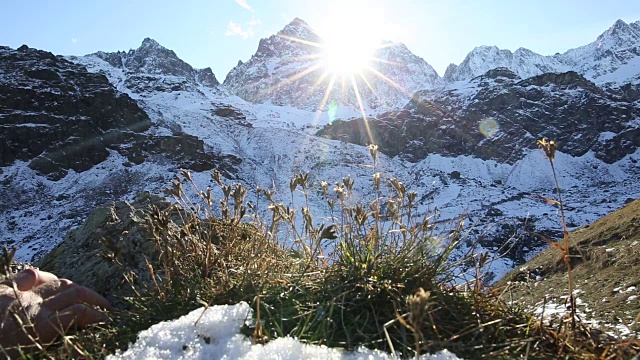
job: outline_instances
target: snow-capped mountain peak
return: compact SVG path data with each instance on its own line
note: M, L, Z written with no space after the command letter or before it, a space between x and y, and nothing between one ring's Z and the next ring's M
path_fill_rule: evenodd
M560 73L568 71L576 71L595 83L602 84L610 83L621 84L638 80L640 71L640 21L628 24L622 20L618 20L591 43L568 51L562 54L547 56L542 55L525 48L519 48L514 52L497 48L496 46L480 46L473 49L460 65L450 65L447 69L443 78L446 82L469 80L485 73L486 71L500 67L506 67L523 78L534 76L550 72Z
M468 80L481 75L492 69L503 67L510 69L522 78L526 78L548 72L553 72L563 67L561 63L552 57L547 57L536 53L526 48L518 48L515 52L505 49L500 49L496 46L478 46L471 51L460 65L456 66L452 64L448 67L443 79L448 82L464 80Z
M619 19L606 31L599 36L596 41L599 47L607 47L609 48L614 46L621 47L626 47L631 46L637 43L638 39L640 39L640 24L636 23L628 24L622 20Z
M318 40L318 36L310 27L305 21L296 17L280 31L276 34L278 35L290 37L308 41L314 41Z
M161 46L158 42L148 37L144 39L139 49L146 48L160 48L165 49L165 48Z
M595 42L574 50L583 49L595 50L601 52L609 50L613 50L613 51L626 49L632 47L637 46L640 41L640 22L629 24L621 20L617 20L611 27L600 35L598 37ZM569 50L568 53L573 51Z
M166 48L151 38L145 38L137 49L132 49L128 51L106 52L101 51L81 57L70 56L69 60L83 64L93 71L102 71L119 90L134 96L133 89L138 94L155 90L178 91L197 88L201 86L213 89L217 89L220 84L210 68L196 69L178 57L174 51Z
M324 105L334 103L355 111L359 109L358 101L348 76L338 75L335 82L331 80L332 76L323 65L321 44L322 40L308 24L299 18L296 18L275 35L260 40L257 52L247 62L241 62L228 73L223 85L233 94L251 102L293 106L302 109L315 111ZM377 76L374 71L366 75L367 83L357 75L355 81L367 113L374 113L405 105L410 98L410 94L418 90L432 88L438 83L439 77L433 68L421 58L413 54L402 44L393 43L393 46L382 46L374 56L382 61L373 61L371 65L381 76ZM333 84L328 95L326 90Z
M640 66L640 22L628 24L621 20L617 20L609 29L604 32L592 43L568 51L556 57L563 62L596 83L615 83L619 84L632 81L639 78Z
M114 53L98 52L88 56L94 56L105 61L114 67L130 72L142 74L159 75L166 75L170 76L183 77L199 83L205 86L214 87L220 84L210 68L200 69L195 69L190 65L179 58L174 51L166 48L151 38L145 38L140 46L136 49L132 49L127 52L119 51Z

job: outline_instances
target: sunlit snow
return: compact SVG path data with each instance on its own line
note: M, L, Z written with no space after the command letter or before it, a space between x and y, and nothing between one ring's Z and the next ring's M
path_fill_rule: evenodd
M178 319L157 324L139 333L137 341L126 350L106 358L111 360L122 359L161 359L165 360L180 359L274 359L283 360L314 359L320 360L337 359L358 359L381 360L394 358L389 354L363 348L353 352L343 351L322 346L307 345L292 338L282 338L273 340L264 345L253 344L250 339L239 333L240 328L251 318L252 311L247 303L242 302L236 305L223 305L197 309ZM455 360L460 358L445 350L435 355L424 355L420 359L431 360Z

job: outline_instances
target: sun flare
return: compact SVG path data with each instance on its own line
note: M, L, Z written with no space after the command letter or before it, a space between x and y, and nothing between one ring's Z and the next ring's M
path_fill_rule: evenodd
M369 67L374 59L376 51L381 45L382 35L380 31L381 20L380 15L364 7L353 8L345 5L338 9L334 9L331 16L327 18L321 26L318 33L322 39L321 45L323 65L328 72L334 74L347 75L360 74Z
M370 66L376 50L379 46L379 41L368 34L364 31L351 24L344 24L344 26L336 26L332 28L330 32L323 37L322 50L324 67L329 73L345 75L361 73Z
M379 97L374 81L386 83L395 89L405 94L410 98L413 94L379 71L378 65L382 63L389 67L404 66L389 59L387 54L379 50L392 47L398 44L383 40L400 34L402 27L385 22L383 8L370 6L369 1L359 0L348 1L337 0L329 8L326 17L317 23L313 30L303 22L309 32L315 33L318 40L311 40L287 34L278 34L283 38L315 49L311 54L298 57L297 59L303 61L313 60L310 65L270 87L269 92L308 76L316 78L306 92L311 93L320 86L326 86L324 95L318 105L316 113L318 120L324 111L332 122L342 101L336 102L336 98L345 99L351 95L355 96L355 103L351 101L351 105L356 105L361 114L370 145L375 143L368 124L367 113L371 107L364 100L360 92L367 92Z

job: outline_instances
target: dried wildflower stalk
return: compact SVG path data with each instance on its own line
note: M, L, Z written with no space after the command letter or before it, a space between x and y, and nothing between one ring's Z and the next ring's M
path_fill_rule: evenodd
M550 163L559 201L547 200L560 206L561 220L563 228L563 246L560 245L546 238L543 238L562 253L562 261L567 265L568 281L568 285L570 308L571 322L572 330L575 330L576 322L576 308L575 299L573 293L573 282L571 261L570 254L570 243L569 232L566 224L566 220L559 182L558 181L554 163L556 148L557 150L557 143L553 140L548 140L545 138L537 141L539 147L544 151L546 156Z

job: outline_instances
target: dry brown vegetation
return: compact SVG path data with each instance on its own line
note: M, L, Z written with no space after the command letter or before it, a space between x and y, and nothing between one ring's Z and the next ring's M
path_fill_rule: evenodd
M571 232L571 252L577 255L572 258L574 280L578 291L578 296L592 311L591 316L604 322L637 331L640 312L640 302L637 297L640 291L636 290L640 283L640 274L637 270L640 266L640 201L636 200L624 207L590 224ZM508 295L522 304L540 304L545 301L557 301L563 293L561 288L566 287L567 267L553 249L547 249L536 256L524 266L507 274L500 284L509 286ZM538 276L543 280L537 281Z
M430 215L415 216L416 194L410 191L397 179L386 179L376 171L377 148L372 145L374 199L359 203L350 196L354 183L350 178L343 179L330 188L326 181L312 181L307 174L297 174L290 182L291 204L278 203L270 190L257 189L258 199L250 204L246 199L247 189L239 184L226 184L216 172L212 176L223 196L214 200L211 189L199 189L188 172L183 172L166 192L176 200L172 206L148 212L146 225L156 257L148 259L145 265L151 282L141 287L136 281L136 274L123 267L122 274L132 284L132 296L125 297L110 326L96 327L69 335L59 345L32 356L39 358L101 358L134 341L138 332L159 321L173 319L203 305L250 302L258 318L254 326L242 331L259 343L283 336L294 336L305 342L349 349L364 346L393 352L406 358L446 348L465 359L487 358L572 359L629 359L640 352L640 342L607 335L578 321L574 329L566 318L550 324L505 301L501 295L516 292L515 288L482 288L477 278L471 290L461 290L450 271L462 262L481 265L474 254L454 262L449 255L459 243L463 227L461 222L454 223L449 231L435 232ZM557 255L547 253L537 258L546 278L558 274L557 294L566 294L567 279ZM322 194L331 210L331 216L319 222L310 211L307 200L311 190ZM590 258L572 258L579 288L583 263L613 266L594 251ZM122 254L103 240L101 257L120 263ZM305 203L297 206L292 202L295 191L302 193ZM265 205L268 216L262 217L257 204ZM579 248L581 237L571 234L571 239ZM185 195L188 186L196 197ZM634 216L623 218L637 224Z

